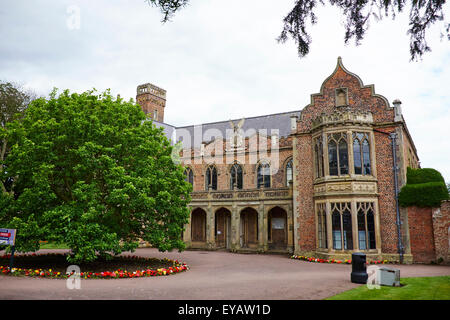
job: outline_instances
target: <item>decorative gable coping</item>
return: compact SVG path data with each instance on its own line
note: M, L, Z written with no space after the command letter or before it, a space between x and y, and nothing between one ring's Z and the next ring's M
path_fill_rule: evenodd
M375 86L372 84L368 85L364 85L363 82L359 76L347 70L344 66L342 62L342 58L339 56L337 60L337 64L333 73L326 78L322 83L319 93L311 94L310 97L310 103L304 107L300 114L300 121L302 118L302 112L315 104L315 98L318 97L323 96L324 92L325 84L336 74L339 69L341 69L347 74L356 78L358 82L361 89L370 88L373 97L381 98L385 103L387 109L390 109L391 107L388 100L384 96L375 93Z
M345 109L343 110L335 110L332 114L327 114L323 113L312 121L312 128L313 130L320 127L329 125L350 124L373 124L373 119L372 112L368 111L362 111Z

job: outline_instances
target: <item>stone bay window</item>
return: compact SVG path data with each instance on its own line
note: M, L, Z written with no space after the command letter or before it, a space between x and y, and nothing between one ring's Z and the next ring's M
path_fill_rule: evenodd
M312 140L315 209L316 233L316 247L319 252L329 256L338 255L345 255L355 251L362 251L375 255L381 252L379 237L380 233L377 198L378 192L378 184L376 172L373 130L370 126L373 122L372 113L364 111L356 111L340 109L330 114L322 114L315 119L312 126L313 131Z
M374 152L372 143L373 139L373 129L369 126L373 121L371 112L353 111L336 111L330 115L320 115L313 123L313 129L315 132L312 138L312 143L314 174L315 179L326 177L336 177L352 175L375 176L374 171ZM346 125L345 132L342 124Z
M350 251L365 251L369 253L375 253L379 251L379 244L377 239L380 233L377 210L376 199L354 198L344 202L338 199L322 200L317 201L315 205L316 233L316 247L320 252L337 253L344 253Z

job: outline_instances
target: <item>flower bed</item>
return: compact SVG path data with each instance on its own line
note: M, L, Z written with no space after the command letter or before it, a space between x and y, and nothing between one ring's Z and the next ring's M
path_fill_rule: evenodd
M106 279L133 278L161 276L167 276L189 270L189 267L184 263L179 262L178 260L147 258L135 256L120 256L114 258L114 264L117 265L118 261L124 265L154 265L158 263L169 266L158 268L142 268L132 271L128 271L127 268L118 268L113 271L107 270L99 272L81 271L80 275L82 279ZM4 275L36 277L41 278L55 278L66 279L75 273L67 273L61 270L61 266L56 270L49 268L27 268L19 267L10 269L9 266L4 266L0 265L0 274ZM58 253L42 254L36 254L34 253L15 256L15 265L20 265L20 260L29 259L28 263L34 259L40 259L40 261L60 259L66 259L66 255ZM10 255L0 256L0 261L9 260ZM107 266L108 262L103 263ZM67 262L67 266L71 264ZM84 267L80 267L82 271Z
M291 259L303 260L304 261L320 263L328 263L347 264L351 264L353 260L349 259L342 260L334 259L325 259L310 257L293 255L292 254ZM396 263L386 260L370 260L372 261L367 261L366 264L383 264Z

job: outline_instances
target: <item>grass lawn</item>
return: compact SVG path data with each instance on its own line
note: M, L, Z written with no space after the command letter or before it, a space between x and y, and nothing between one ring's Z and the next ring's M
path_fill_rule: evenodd
M368 289L367 285L362 285L359 287L328 298L325 300L450 300L450 276L437 276L435 277L427 277L401 278L401 287L395 287L381 286L380 289Z
M50 243L45 242L41 243L40 244L40 249L68 249L70 248L66 245L64 244Z

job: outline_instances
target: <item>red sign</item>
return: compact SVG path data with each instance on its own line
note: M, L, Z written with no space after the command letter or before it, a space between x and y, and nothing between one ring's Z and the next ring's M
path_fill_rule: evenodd
M14 246L15 242L16 229L8 229L0 228L0 244Z

